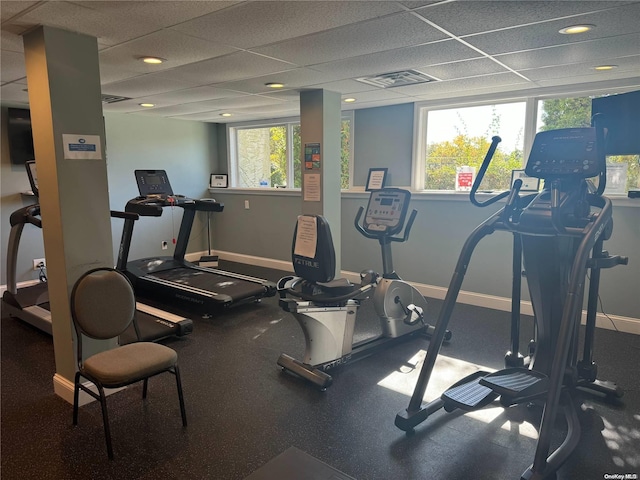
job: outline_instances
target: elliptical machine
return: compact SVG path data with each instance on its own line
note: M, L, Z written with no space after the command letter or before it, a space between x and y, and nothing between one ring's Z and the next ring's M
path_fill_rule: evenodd
M433 330L424 320L426 301L417 289L400 279L393 269L391 242L406 242L417 213L414 209L405 228L405 221L410 199L410 192L393 187L372 192L361 226L360 220L365 209L361 206L354 221L357 230L368 238L377 239L381 246L384 273L382 277L370 270L361 273L361 285L355 285L344 279L334 280L335 254L328 223L322 216L300 216L296 227L292 249L294 270L297 276L283 277L278 284L281 308L294 314L304 332L306 348L303 362L282 353L277 362L283 370L292 372L319 386L323 391L332 384L332 377L326 372L336 367L373 354L393 342L405 341L419 336L428 337ZM357 310L362 300L371 294L373 289L373 302L380 321L381 334L357 343L353 342ZM309 242L310 237L315 248L306 252L299 248L301 242ZM301 225L314 225L301 230ZM306 232L302 238L298 236L302 230ZM446 331L445 340L452 336ZM403 236L394 237L404 230Z
M408 407L396 415L395 426L409 433L439 409L471 411L479 409L498 399L504 408L518 404L539 405L543 407L534 461L521 475L520 480L539 480L552 476L573 451L581 437L575 395L577 388L603 392L608 400L619 398L624 393L613 384L596 380L597 368L592 356L600 270L628 263L627 257L612 256L603 250L603 242L610 238L613 229L611 201L602 195L607 178L602 129L590 127L557 130L537 133L525 171L526 175L544 180L544 187L541 192L519 197L522 180L516 180L512 189L482 202L476 200L475 195L500 140L495 136L472 189L471 200L475 205L486 206L506 197L506 205L474 230L463 247L445 298L426 357ZM459 380L438 398L428 403L423 400L470 258L479 241L496 231L511 232L514 236L514 278L520 275L523 260L535 319L535 336L529 356L523 357L517 350L518 315L512 316L512 349L505 358L506 368L492 373L480 371ZM566 437L560 446L550 453L554 423L559 410L563 411L567 425ZM586 328L581 360L579 360L579 332L587 271L590 271ZM597 190L588 179L597 176L599 181ZM519 306L519 290L516 294Z

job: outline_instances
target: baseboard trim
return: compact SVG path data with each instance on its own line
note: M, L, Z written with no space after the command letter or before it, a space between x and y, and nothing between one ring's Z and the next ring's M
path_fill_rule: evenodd
M502 297L461 290L457 298L460 303L503 311L511 311L511 298ZM220 259L241 263L282 270L288 272L294 271L290 262L217 250L213 254L218 255ZM640 318L628 317L610 314L604 314L600 312L596 317L596 327L601 328L640 335ZM427 298L444 299L448 288L414 282L409 282L415 287ZM340 274L353 282L360 282L359 272L344 271ZM521 301L521 313L527 315L533 315L532 304L528 301ZM198 259L207 252L199 252L188 255L189 258ZM582 324L586 322L586 311L582 311Z
M54 393L72 405L74 400L74 382L69 380L57 373L53 376ZM79 407L90 403L96 401L92 396L81 390L79 394ZM94 384L90 382L84 382L83 385L97 394L97 390ZM108 396L127 387L122 387L115 389L105 389L105 394Z
M18 289L34 285L40 283L40 281L38 280L28 280L30 281L26 281L20 282L16 284L16 288ZM5 283L4 285L0 285L0 297L7 290L7 286Z

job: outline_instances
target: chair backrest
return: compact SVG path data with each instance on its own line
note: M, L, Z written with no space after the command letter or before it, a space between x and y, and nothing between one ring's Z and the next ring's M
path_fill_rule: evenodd
M121 272L112 268L102 267L88 271L77 280L73 288L71 296L71 311L74 324L80 333L95 339L108 339L116 337L123 333L129 326L133 320L136 309L136 302L133 287L128 278Z
M335 278L335 252L329 225L326 219L320 215L299 215L294 232L292 247L292 261L296 275L308 281L315 282L329 282Z

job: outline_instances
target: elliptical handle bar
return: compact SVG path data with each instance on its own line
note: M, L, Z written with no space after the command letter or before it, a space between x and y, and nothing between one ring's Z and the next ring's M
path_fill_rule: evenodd
M510 192L509 190L503 192L483 202L478 201L475 196L485 175L486 171L501 140L500 136L492 136L492 142L489 148L473 184L470 194L470 199L471 203L479 207L485 207L494 203L503 198L508 196Z

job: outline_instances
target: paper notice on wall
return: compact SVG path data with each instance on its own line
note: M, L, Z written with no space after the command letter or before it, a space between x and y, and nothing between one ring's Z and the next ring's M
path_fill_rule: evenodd
M316 254L317 238L317 217L300 215L298 218L294 254L298 256L303 256L309 258L314 258Z
M318 173L308 174L304 174L304 185L303 183L304 196L303 201L321 201L321 195L320 174Z
M63 134L64 159L90 159L101 160L102 158L101 145L101 140L99 135L89 135Z

